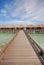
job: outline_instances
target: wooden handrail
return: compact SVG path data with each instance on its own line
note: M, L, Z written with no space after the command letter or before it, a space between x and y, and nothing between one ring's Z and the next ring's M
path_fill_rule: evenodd
M42 56L40 54L41 50L43 53L44 51L34 40L30 37L26 31L24 31L28 39L31 44L31 45L36 53L42 64L43 65L44 65L44 58L42 58Z

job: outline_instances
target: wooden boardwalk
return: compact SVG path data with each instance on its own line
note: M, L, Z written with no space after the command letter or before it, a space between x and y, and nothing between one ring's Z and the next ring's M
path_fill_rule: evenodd
M38 57L35 52L27 38L23 30L20 30L17 35L15 39L13 41L4 52L2 55L0 62L0 65L42 65L39 59L38 58Z

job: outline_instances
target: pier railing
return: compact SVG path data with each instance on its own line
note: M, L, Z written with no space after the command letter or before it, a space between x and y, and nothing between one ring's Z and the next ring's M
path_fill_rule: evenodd
M33 39L27 34L29 33L25 31L27 30L24 31L28 39L31 44L31 45L36 53L42 64L43 65L44 65L44 59L41 55L42 52L44 55L44 51Z

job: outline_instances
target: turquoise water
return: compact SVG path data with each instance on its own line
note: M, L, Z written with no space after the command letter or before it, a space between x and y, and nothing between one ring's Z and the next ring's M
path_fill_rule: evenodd
M2 47L6 47L4 46L9 43L12 38L14 37L14 33L10 33L6 32L7 33L0 33L0 51L4 48Z
M44 34L38 34L34 33L36 34L29 34L34 41L44 50Z

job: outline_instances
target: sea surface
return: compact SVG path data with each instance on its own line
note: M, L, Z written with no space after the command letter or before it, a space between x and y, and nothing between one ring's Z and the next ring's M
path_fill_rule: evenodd
M4 32L0 33L0 51L10 42L13 37L14 37L15 33L8 32L4 33L2 33Z
M34 41L44 50L44 34L38 34L34 33L36 34L29 34Z

